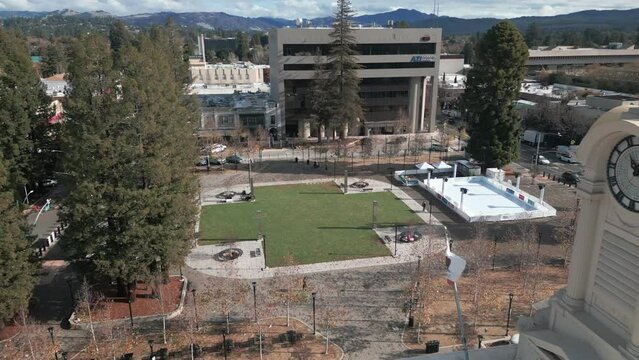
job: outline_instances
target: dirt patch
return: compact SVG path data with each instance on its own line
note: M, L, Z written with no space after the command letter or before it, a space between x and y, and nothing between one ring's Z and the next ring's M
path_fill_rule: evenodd
M132 312L133 318L145 316L168 314L176 310L180 303L183 282L181 277L169 277L167 284L160 284L156 295L154 297L151 286L141 283L136 284L135 295L136 299L131 305L131 311L129 311L129 304L127 298L117 297L117 290L114 286L103 288L96 292L91 294L92 304L92 319L97 322L101 321L121 319L129 318ZM88 314L84 306L79 305L76 310L76 314L79 321L83 323L88 322Z

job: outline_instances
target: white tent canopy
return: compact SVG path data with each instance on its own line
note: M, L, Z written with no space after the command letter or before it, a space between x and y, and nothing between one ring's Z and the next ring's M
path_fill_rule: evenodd
M427 162L423 162L423 163L416 164L415 167L420 170L423 170L434 169L434 167L428 163Z
M436 169L451 169L452 167L446 163L442 161L440 161L432 165Z

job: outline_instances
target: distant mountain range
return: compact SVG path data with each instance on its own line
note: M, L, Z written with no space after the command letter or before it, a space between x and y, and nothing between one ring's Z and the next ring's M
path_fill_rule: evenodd
M222 12L191 12L187 13L159 12L154 13L131 15L115 17L133 26L145 26L165 23L168 18L172 18L177 24L187 26L197 26L208 29L245 30L256 30L260 31L275 27L296 26L296 21L289 19L265 17L252 18L233 15ZM519 17L510 19L518 27L523 30L535 21L540 30L582 30L589 27L604 29L615 29L627 31L635 31L638 25L639 13L639 8L628 10L590 10L561 15L542 17ZM358 16L354 17L354 23L366 26L374 25L383 26L387 25L389 21L397 22L403 20L408 22L411 27L441 27L445 35L466 34L473 34L477 32L483 32L501 20L494 18L485 18L467 19L429 14L415 10L405 9L399 9L389 12ZM67 16L88 18L93 17L112 17L109 13L103 11L85 12L78 12L67 9L50 12L8 11L0 11L0 19L15 17L44 18L54 16ZM309 20L312 26L328 26L331 22L331 17L322 17Z

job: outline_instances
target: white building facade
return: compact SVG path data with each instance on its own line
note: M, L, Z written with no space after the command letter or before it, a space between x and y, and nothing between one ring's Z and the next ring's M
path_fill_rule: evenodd
M361 80L360 91L365 115L356 126L348 129L348 135L367 135L371 133L393 133L398 131L400 123L406 124L409 131L434 131L437 102L439 63L441 43L441 29L429 29L355 28L353 32L357 45L356 49L359 54L356 58L361 67L357 72ZM318 134L310 125L310 100L309 87L314 74L315 55L319 49L325 62L329 49L331 28L284 28L271 30L269 34L271 95L280 106L287 136L306 138L325 134Z

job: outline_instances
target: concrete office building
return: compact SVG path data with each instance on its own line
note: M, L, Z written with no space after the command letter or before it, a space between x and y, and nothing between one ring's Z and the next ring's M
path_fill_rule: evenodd
M439 62L441 43L441 29L427 29L355 28L353 32L357 43L359 69L357 75L361 78L360 91L365 114L357 126L348 129L348 135L367 135L373 133L397 133L402 128L412 132L434 130L437 104ZM310 127L310 98L309 89L314 73L315 52L319 49L325 62L329 49L331 28L280 28L269 32L270 58L271 96L280 106L287 136L309 137L318 135L316 129ZM325 136L338 129L327 129Z

